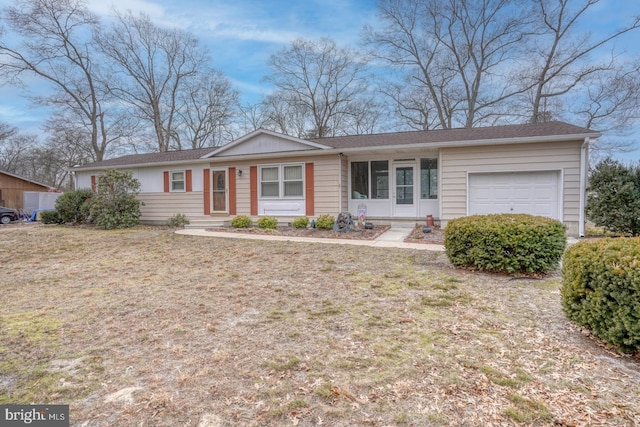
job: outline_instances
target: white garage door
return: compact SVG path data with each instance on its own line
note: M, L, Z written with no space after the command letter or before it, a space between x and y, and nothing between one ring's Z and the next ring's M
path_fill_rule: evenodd
M538 172L488 173L477 173L469 174L469 214L524 213L559 219L559 172L554 171Z

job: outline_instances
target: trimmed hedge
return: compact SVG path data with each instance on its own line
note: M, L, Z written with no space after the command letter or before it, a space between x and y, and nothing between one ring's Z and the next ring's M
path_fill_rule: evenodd
M308 227L309 225L309 218L307 217L298 217L293 220L291 224L293 228L299 229L303 229Z
M565 226L559 221L544 217L521 214L495 214L493 215L478 215L459 218L449 221L445 229L445 247L447 256L454 266L476 269L482 271L508 273L541 273L553 270L558 266L566 245Z
M562 271L563 280L561 293L564 312L570 320L588 328L598 337L607 343L619 346L622 351L640 351L640 238L605 238L583 241L569 248L564 256Z
M319 216L316 221L316 228L329 230L333 229L333 226L335 222L335 218L333 216L326 214L322 214L324 215Z
M247 216L243 215L239 215L231 219L230 223L232 227L237 228L248 228L252 226L252 220Z
M265 217L261 217L257 220L257 224L259 228L264 229L276 229L278 224L278 222L277 218L268 216L263 216Z

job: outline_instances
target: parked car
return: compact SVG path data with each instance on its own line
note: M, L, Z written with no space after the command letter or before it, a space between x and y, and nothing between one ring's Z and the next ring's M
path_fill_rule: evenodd
M19 212L16 210L8 208L2 207L0 207L0 223L4 224L8 224L12 221L17 221L19 218Z

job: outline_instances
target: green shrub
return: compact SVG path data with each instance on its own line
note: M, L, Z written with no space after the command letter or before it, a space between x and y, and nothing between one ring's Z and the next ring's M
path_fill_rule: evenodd
M557 267L566 246L565 226L559 221L544 217L521 214L500 214L498 215L479 215L459 218L449 221L445 229L445 247L447 256L454 266L471 268L483 271L512 273L540 273L552 270Z
M293 228L300 229L307 228L309 224L309 218L307 217L300 217L294 219L291 224Z
M609 231L627 234L640 235L640 193L640 162L626 166L619 162L608 158L596 165L589 178L589 184L586 214L589 220Z
M335 222L335 218L333 216L326 214L319 216L316 221L316 228L321 229L325 229L329 230L332 229Z
M184 226L189 224L190 222L186 215L182 214L176 214L168 219L167 222L167 226L171 228L175 228L184 227Z
M252 226L252 221L248 216L242 215L238 215L231 220L231 226L235 228L248 228Z
M85 189L80 189L66 192L57 198L55 205L55 210L58 215L60 223L67 223L80 224L90 222L90 207L94 194L91 190Z
M268 216L263 216L265 217L261 217L257 220L257 224L259 228L264 229L274 229L278 226L278 222L277 218Z
M47 224L63 224L64 222L61 218L57 210L49 210L45 211L41 211L40 214L40 218L42 223Z
M564 311L569 319L588 328L598 337L608 343L619 346L623 351L640 351L640 238L605 238L579 242L568 249L563 257L562 278L562 302Z
M103 171L98 177L95 195L91 200L90 209L91 216L96 225L105 229L116 229L132 227L139 224L141 213L140 208L143 203L135 197L139 193L140 185L138 180L134 178L131 171L121 171L111 169Z

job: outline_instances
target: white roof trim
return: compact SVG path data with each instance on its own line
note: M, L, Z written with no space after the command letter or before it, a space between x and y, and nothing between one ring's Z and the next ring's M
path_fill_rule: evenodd
M321 149L331 149L332 147L306 140L263 129L258 129L230 143L220 147L200 158L210 158L218 155L229 149L239 145L256 136L262 134L264 134L290 141L314 148Z

